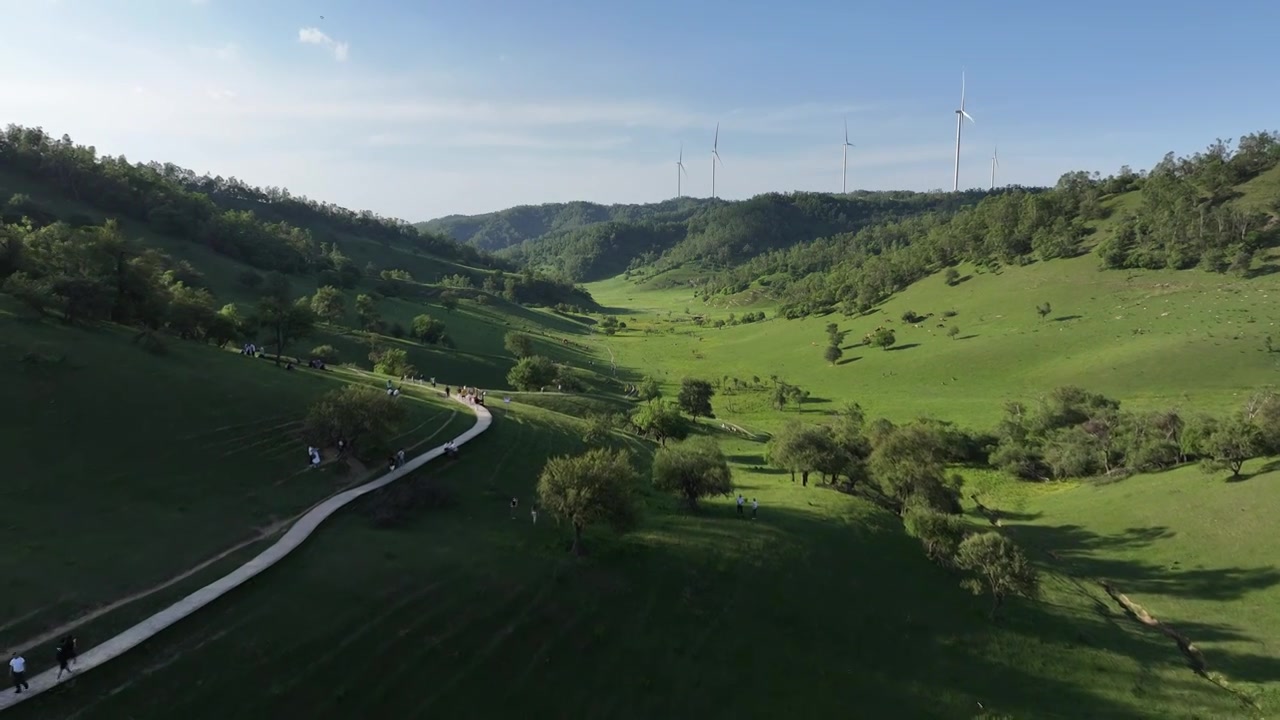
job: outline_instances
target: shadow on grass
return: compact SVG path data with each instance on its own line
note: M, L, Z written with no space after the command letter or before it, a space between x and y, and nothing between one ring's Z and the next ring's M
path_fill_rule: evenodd
M862 356L856 356L852 357L845 358L837 362L836 365L839 366L845 365L862 359Z
M1078 315L1065 315L1052 318L1052 322L1063 322L1080 319L1084 316Z
M956 340L967 340L979 337L979 335L975 334L970 334L957 337Z
M1238 599L1247 593L1280 585L1280 569L1273 567L1231 567L1183 569L1176 560L1172 565L1148 563L1144 561L1101 556L1106 553L1133 552L1162 539L1173 537L1176 532L1164 526L1136 527L1114 535L1103 536L1076 525L1050 526L1025 524L1008 526L1022 543L1059 558L1063 567L1076 576L1113 582L1119 591L1128 594L1158 594L1203 600L1224 601Z
M897 351L906 350L914 348L919 347L920 343L906 343L908 344L896 345L892 346L886 349L889 351Z

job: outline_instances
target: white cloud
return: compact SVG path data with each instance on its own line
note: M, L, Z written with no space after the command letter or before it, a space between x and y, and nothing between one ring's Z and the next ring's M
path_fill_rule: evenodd
M349 43L335 40L319 29L314 27L307 27L299 30L298 37L299 42L318 45L325 47L332 51L336 60L340 62L346 61L349 56Z

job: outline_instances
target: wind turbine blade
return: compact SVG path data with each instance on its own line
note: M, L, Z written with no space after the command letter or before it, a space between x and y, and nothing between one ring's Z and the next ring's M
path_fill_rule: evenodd
M972 123L976 124L976 122L971 115L962 109L960 112L963 117L968 119Z
M718 133L719 123L716 124L715 134L713 144L713 152L718 148Z
M844 141L847 146L849 144L848 137L848 131L847 116L844 120Z

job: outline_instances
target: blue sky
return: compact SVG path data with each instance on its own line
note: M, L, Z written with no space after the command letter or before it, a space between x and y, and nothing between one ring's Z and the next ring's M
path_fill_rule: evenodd
M849 188L925 190L950 187L961 70L968 72L967 109L977 121L965 127L960 186L987 186L992 148L1000 146L1000 183L1047 184L1071 169L1147 168L1168 151L1192 153L1214 140L1274 127L1280 111L1274 68L1274 28L1280 27L1280 2L1249 0L1230 4L1136 1L1019 2L666 0L614 4L582 0L427 2L312 0L0 0L6 39L0 46L0 121L38 126L135 161L159 160L411 220L556 201L649 202L674 196L677 152L684 143L685 195L710 194L709 154L716 121L721 123L717 195L737 199L772 190L840 190L842 122L850 125Z

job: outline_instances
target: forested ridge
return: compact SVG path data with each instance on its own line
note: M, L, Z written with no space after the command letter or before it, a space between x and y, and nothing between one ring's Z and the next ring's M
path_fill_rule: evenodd
M208 246L217 252L264 271L299 273L319 271L331 265L325 246L339 245L346 235L418 251L471 266L507 267L487 254L435 234L420 231L408 222L293 195L283 187L258 188L238 179L200 175L170 163L131 163L123 156L98 155L95 147L75 144L66 134L57 140L42 129L9 125L0 137L0 168L52 186L62 195L102 211L145 223L157 232ZM54 214L26 199L19 199L6 215L24 214L36 221Z
M456 218L423 224L454 233L453 237L486 248L494 237L504 238L496 255L574 282L597 280L644 266L666 269L693 262L714 268L729 268L761 253L927 212L949 213L974 204L987 195L984 191L953 193L861 192L844 195L805 192L764 194L742 201L680 199L649 205L600 206L587 203L522 207L474 218Z
M781 301L783 314L794 317L837 309L850 314L864 311L929 274L967 262L987 270L1096 252L1103 268L1185 269L1198 266L1216 272L1252 273L1257 253L1280 240L1275 218L1280 214L1280 184L1241 204L1240 185L1280 165L1280 134L1261 132L1242 137L1237 144L1219 140L1203 151L1181 158L1169 153L1149 171L1140 174L1126 167L1107 177L1081 171L1065 174L1054 188L1043 191L1019 189L987 196L974 206L951 213L926 213L764 253L701 279L701 295L734 294L757 286ZM1138 201L1110 210L1107 201L1130 194ZM1097 222L1108 221L1108 231L1096 237Z

